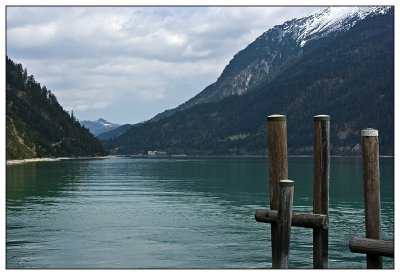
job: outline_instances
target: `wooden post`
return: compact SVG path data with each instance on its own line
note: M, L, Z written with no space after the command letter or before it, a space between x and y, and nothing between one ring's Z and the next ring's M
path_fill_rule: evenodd
M329 171L330 137L330 116L326 115L314 116L314 166L313 189L313 214L323 214L328 216L329 210ZM313 229L313 267L316 269L324 269L328 268L328 229Z
M282 115L272 115L267 117L268 140L269 152L269 173L270 177L269 181L270 185L270 210L278 210L279 202L279 182L284 179L288 178L287 148L286 116ZM279 268L278 233L276 223L271 223L271 236L272 258L272 268Z
M277 223L278 227L278 234L279 240L278 244L279 256L279 268L283 269L287 269L289 265L289 254L291 231L292 214L293 204L294 182L290 180L281 180L279 186L279 202L278 219Z
M365 214L366 238L381 240L381 221L380 198L380 183L379 160L379 153L378 130L372 129L363 129L361 133L363 173L364 183L364 202ZM382 268L383 265L381 256L367 254L367 269L375 269Z

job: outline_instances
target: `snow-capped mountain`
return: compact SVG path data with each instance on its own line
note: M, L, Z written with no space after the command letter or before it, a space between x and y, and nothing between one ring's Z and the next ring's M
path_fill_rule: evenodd
M309 16L303 18L290 20L281 25L277 25L265 32L252 43L244 49L236 54L226 67L216 82L210 85L197 95L183 104L174 109L166 111L154 117L151 121L155 121L161 118L169 116L181 110L186 109L198 104L216 101L232 95L242 95L249 92L262 83L271 81L280 71L284 67L289 63L301 57L304 47L308 46L311 41L317 41L319 39L337 35L354 27L359 22L368 17L385 14L391 10L391 6L364 6L362 7L331 7L319 10Z
M100 118L94 121L85 120L81 121L81 124L87 128L88 128L91 133L96 136L98 135L117 128L122 125L109 122L102 118Z
M300 47L302 47L309 41L326 36L335 32L347 30L354 26L358 21L362 20L368 16L373 16L379 14L385 14L390 10L390 6L379 6L377 7L331 7L318 11L303 19L299 20L298 24L293 24L293 30L295 34L296 40Z
M233 57L216 82L210 85L195 97L175 109L167 111L157 116L150 122L134 125L121 135L103 142L107 149L120 154L144 154L151 150L165 151L171 154L196 154L213 155L252 154L265 155L267 150L266 116L275 113L285 114L288 119L288 153L295 155L312 155L312 117L320 113L331 115L331 155L360 155L360 130L369 127L379 129L380 139L380 153L388 155L394 155L394 7L335 7L321 10L304 18L291 20L269 29L248 46Z

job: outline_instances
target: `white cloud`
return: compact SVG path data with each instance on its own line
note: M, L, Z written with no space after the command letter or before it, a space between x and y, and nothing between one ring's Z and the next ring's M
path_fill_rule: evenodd
M94 119L101 116L113 122L132 123L148 119L167 108L173 108L195 95L218 78L224 67L234 55L271 27L293 18L304 16L317 8L271 7L27 7L16 7L8 6L7 11L7 54L17 62L21 62L36 79L54 92L62 105L74 110L75 115L80 119ZM123 112L114 106L129 103Z
M50 22L45 24L37 26L31 26L17 27L10 30L7 35L10 37L11 41L8 41L12 44L18 44L21 48L36 46L43 46L47 43L53 38L56 33L57 29L57 24ZM25 37L28 39L21 39Z

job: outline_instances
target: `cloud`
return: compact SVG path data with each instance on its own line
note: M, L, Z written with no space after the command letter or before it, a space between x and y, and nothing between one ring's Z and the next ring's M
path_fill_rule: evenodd
M11 58L27 67L29 73L35 75L35 79L50 88L65 108L72 109L79 119L94 119L98 117L104 117L113 122L132 123L148 119L160 112L177 106L195 95L208 85L215 81L231 58L269 28L292 18L306 16L316 7L122 7L20 7L8 6L7 11L7 54ZM118 104L127 106L121 102L129 102L130 107L123 112L114 106ZM142 110L141 114L132 115L134 110Z

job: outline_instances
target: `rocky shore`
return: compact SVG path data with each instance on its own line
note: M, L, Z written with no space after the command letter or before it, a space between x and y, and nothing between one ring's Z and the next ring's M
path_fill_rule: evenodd
M20 164L32 162L54 161L58 161L72 159L100 159L109 158L113 156L103 156L101 157L85 157L71 158L67 157L51 158L37 158L25 159L11 160L7 160L6 163L8 165Z

